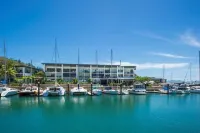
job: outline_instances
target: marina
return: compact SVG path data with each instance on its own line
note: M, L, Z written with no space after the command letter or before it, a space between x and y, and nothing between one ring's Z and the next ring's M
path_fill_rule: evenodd
M0 103L0 118L1 130L6 131L6 133L20 132L21 133L33 133L38 132L49 133L58 132L62 133L67 132L77 133L81 132L86 133L94 132L99 133L106 133L115 132L119 133L130 132L159 132L166 133L170 130L171 133L176 133L180 132L184 133L193 132L200 132L199 124L200 122L200 95L195 94L185 95L173 95L151 94L146 95L104 95L95 97L85 96L77 96L53 97L21 97L15 96L6 98L1 96ZM13 124L12 128L7 128L7 126ZM74 124L78 126L78 128L74 128ZM187 123L192 123L191 125Z
M46 1L34 0L30 1L24 0L20 0L16 1L12 0L6 1L1 2L0 41L0 133L200 133L200 31L199 18L200 6L200 1L189 1L181 0L177 1L159 0L148 1L134 0L105 0L101 1L89 0L79 1L67 0L60 1L50 0Z

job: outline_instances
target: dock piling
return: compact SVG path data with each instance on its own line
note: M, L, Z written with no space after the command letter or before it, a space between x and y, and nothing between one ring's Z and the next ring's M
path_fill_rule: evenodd
M40 82L38 80L38 98L40 95Z
M169 94L169 84L167 84L167 94Z
M91 97L93 95L93 91L92 87L93 89L93 84L91 82L91 91L90 89L91 93Z
M68 96L70 93L69 86L69 82L67 85L68 91Z
M120 84L120 95L122 95L122 84Z

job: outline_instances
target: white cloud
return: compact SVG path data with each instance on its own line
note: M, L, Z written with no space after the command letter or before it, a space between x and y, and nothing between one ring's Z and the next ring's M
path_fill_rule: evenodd
M153 52L149 54L156 55L166 57L173 58L177 58L181 59L192 58L190 57L183 56L170 54L168 53L159 53Z
M135 34L143 36L150 38L159 40L164 41L170 43L174 43L172 44L177 43L175 41L170 39L157 34L155 34L151 32L132 32Z
M150 63L150 62L138 64L140 63L138 63L122 62L121 63L121 65L124 66L136 66L137 71L138 70L147 69L162 69L163 67L163 66L167 69L176 68L180 68L188 66L188 63ZM113 62L113 65L119 65L120 63L121 62ZM103 64L111 64L109 63L100 63Z
M196 47L200 47L200 42L195 36L190 33L192 32L187 32L180 36L181 39L185 44L190 45Z

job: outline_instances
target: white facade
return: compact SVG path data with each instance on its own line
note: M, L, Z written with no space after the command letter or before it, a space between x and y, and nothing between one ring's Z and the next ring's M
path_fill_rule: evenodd
M83 81L90 79L93 80L97 80L116 79L130 79L130 80L134 79L135 75L134 71L136 70L136 66L131 66L109 65L101 65L85 64L61 64L47 63L43 63L44 67L44 70L47 77L47 80L55 80L55 68L57 68L57 73L56 71L57 79L62 79L66 81L70 81L76 78Z

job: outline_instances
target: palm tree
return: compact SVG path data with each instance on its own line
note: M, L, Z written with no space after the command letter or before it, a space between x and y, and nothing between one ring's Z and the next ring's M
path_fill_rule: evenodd
M75 77L72 81L73 84L77 84L78 82L78 81Z
M16 73L17 73L14 67L15 67L15 65L14 61L10 60L7 60L7 64L5 68L5 65L1 65L0 68L0 74L1 76L5 76L5 72L6 70L6 75L9 77L7 77L10 83L11 78L15 78L16 77ZM7 80L6 78L5 80Z

